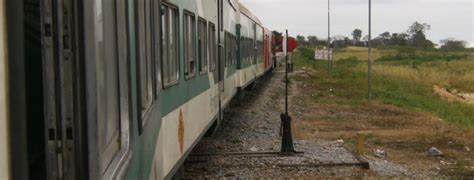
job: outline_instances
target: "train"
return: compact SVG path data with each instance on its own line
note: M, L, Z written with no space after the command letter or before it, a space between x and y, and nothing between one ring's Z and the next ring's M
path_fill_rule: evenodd
M194 147L205 134L214 131L223 120L223 113L233 99L260 80L265 75L271 73L275 66L273 55L273 35L253 13L237 0L96 0L92 1L70 0L0 0L1 21L0 38L1 59L0 66L0 162L0 179L173 179L181 175L183 163Z

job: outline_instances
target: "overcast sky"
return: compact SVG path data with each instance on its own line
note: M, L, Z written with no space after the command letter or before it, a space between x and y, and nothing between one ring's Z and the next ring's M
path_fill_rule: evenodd
M405 32L412 23L416 21L431 24L431 30L427 34L428 38L438 44L441 39L452 38L469 42L470 46L474 47L474 0L372 0L372 32L374 37L386 31L393 32ZM239 0L245 5L255 14L259 17L263 24L271 30L283 31L288 28L291 36L302 35L306 36L311 35L315 35L321 38L327 38L327 0ZM331 36L339 35L350 36L352 31L356 28L363 30L364 37L368 32L368 0L331 0Z

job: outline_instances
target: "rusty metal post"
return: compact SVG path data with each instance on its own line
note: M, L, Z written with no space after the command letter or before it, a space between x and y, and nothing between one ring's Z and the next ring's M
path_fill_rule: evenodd
M365 135L362 133L357 133L356 149L356 153L359 155L363 155L365 152L364 146L365 142Z

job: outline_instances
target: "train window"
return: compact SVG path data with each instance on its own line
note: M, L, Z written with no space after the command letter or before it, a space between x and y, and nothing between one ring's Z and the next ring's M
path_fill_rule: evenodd
M259 40L257 43L257 57L259 59L257 59L259 63L261 61L260 57L261 59L261 44Z
M256 41L257 40L253 39L251 41L251 54L252 52L251 57L251 59L254 65L255 64L257 63L256 60L257 56L256 47L257 49Z
M196 53L195 48L196 42L195 44L196 38L196 29L195 16L191 12L185 11L184 14L184 35L185 57L185 75L187 79L194 77L196 74Z
M179 79L179 55L178 32L178 11L176 7L170 6L166 4L162 4L162 9L163 11L161 20L162 26L161 32L162 62L163 66L162 67L162 75L164 86L165 88L177 83Z
M233 50L232 43L232 37L230 33L228 33L227 36L228 52L227 51L228 59L228 65L232 65L233 64L232 53L233 53L232 50Z
M243 49L242 51L243 43L243 39L241 36L239 40L240 44L238 44L238 46L240 50L240 58L242 61L243 57Z
M214 24L210 23L209 24L209 42L208 40L209 46L209 67L210 71L211 71L215 70L216 66L216 53L217 45L215 37L216 39L216 29Z
M243 60L246 61L247 55L247 51L246 47L247 47L246 39L244 36L243 40L243 44L242 51L243 55L241 56L243 56Z
M229 33L228 37L229 41L229 53L228 51L229 57L229 65L232 65L234 60L233 59L234 50L233 43L233 38L232 34Z
M201 18L200 18L198 22L198 41L199 61L199 69L202 74L206 72L207 72L208 67L207 40L208 42L207 33L207 25L205 20Z
M250 42L249 38L246 38L246 58L247 62L250 62Z
M150 1L140 0L137 5L138 5L137 18L137 45L138 51L137 55L138 71L138 79L140 95L140 109L143 120L145 116L149 110L153 102L154 95L153 91L154 87L154 79L152 55L151 38L150 13ZM146 122L147 121L142 121L142 127Z
M226 35L226 45L227 49L226 47L227 51L227 64L229 67L232 63L232 49L231 44L232 46L231 37L231 36L229 32L227 32Z
M233 47L232 36L228 31L227 36L227 57L228 55L227 61L228 65L232 65L233 63Z
M245 61L245 39L243 36L242 39L240 42L240 44L241 48L239 49L241 49L240 52L242 55L242 61Z
M102 13L96 18L102 20L93 23L96 27L100 27L102 31L96 31L101 38L95 38L93 41L94 45L88 43L89 47L94 48L97 54L90 53L86 61L94 62L96 82L89 84L95 84L88 87L88 91L94 89L93 96L89 100L88 104L97 101L96 106L88 106L88 108L93 108L93 112L88 119L98 118L96 122L89 121L88 127L93 127L87 131L94 131L93 137L89 139L90 144L89 149L94 156L90 156L98 159L97 164L91 162L91 166L97 170L97 176L101 177L92 179L111 179L114 174L118 172L130 150L129 148L130 142L129 132L130 118L130 89L128 61L128 44L126 7L125 2L105 1L99 1L104 4L102 6Z
M238 49L237 38L234 34L232 38L233 42L233 64L237 64L237 57Z
M251 44L251 39L249 38L247 38L247 59L248 63L252 63L251 58L252 47Z
M228 52L227 51L228 58L228 62L226 62L230 65L233 65L235 60L235 49L234 42L235 40L234 35L230 34L232 33L227 33L227 44L228 50L227 48Z
M249 49L250 47L249 40L250 39L246 38L246 61L249 62L251 61L249 61L250 57L250 53Z
M229 51L229 39L228 34L226 31L224 35L225 51L225 60L224 58L225 63L224 63L226 67L229 65L229 58L230 60Z
M244 36L243 43L243 57L244 61L247 61L247 40Z
M242 51L243 55L243 60L246 61L247 59L247 48L246 50L247 46L246 39L244 36L243 41L243 49L242 47L243 51L242 49L243 53Z
M235 36L231 34L231 50L232 50L231 54L232 58L231 57L232 61L231 63L234 64L232 65L236 64L236 59L237 47L236 40Z
M227 64L229 67L232 63L232 49L231 44L232 46L231 37L230 33L227 32L226 40L227 48L226 47L227 51Z
M248 50L247 48L248 55L248 59L249 63L253 62L251 61L252 49L251 40L249 37L247 40L247 46Z

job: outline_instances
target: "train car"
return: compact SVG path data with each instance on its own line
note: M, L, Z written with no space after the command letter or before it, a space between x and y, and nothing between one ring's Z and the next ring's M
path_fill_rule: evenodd
M237 86L241 89L245 89L249 85L253 83L257 78L263 74L263 68L262 64L263 50L262 52L263 46L263 34L262 36L263 31L260 20L255 16L244 6L238 2L240 10L239 12L240 22L238 26L239 51L238 74L238 82Z
M273 32L266 28L264 30L264 39L263 48L264 70L265 72L269 72L270 70L274 68L274 63L272 59L272 40Z
M220 37L221 41L220 52L219 58L225 61L223 62L221 68L223 69L221 77L222 77L221 81L223 81L221 88L223 91L221 98L222 107L227 107L232 98L237 94L237 81L238 77L237 68L238 59L237 55L238 51L237 40L237 27L239 23L239 8L237 0L222 0L221 11L222 11L221 20L222 21Z
M0 144L5 145L0 147L0 178L27 179L170 179L180 174L183 162L203 135L222 121L222 113L239 89L253 82L270 67L266 62L264 28L261 22L236 0L111 0L77 1L25 0L7 1L1 0L0 10L4 14L0 39L0 55L5 56L0 63Z
M218 123L222 115L222 111L236 93L235 80L236 59L235 52L236 43L235 38L236 31L234 26L237 22L235 15L237 10L232 7L231 1L189 1L171 0L164 3L165 8L174 7L178 10L179 19L184 19L181 30L184 37L180 38L181 46L180 61L183 66L184 74L176 84L169 87L165 87L162 92L163 112L162 122L158 139L155 149L153 170L152 174L159 174L154 179L169 178L178 171L185 159L192 149L214 122ZM198 26L194 27L197 21ZM197 31L197 40L195 35Z

